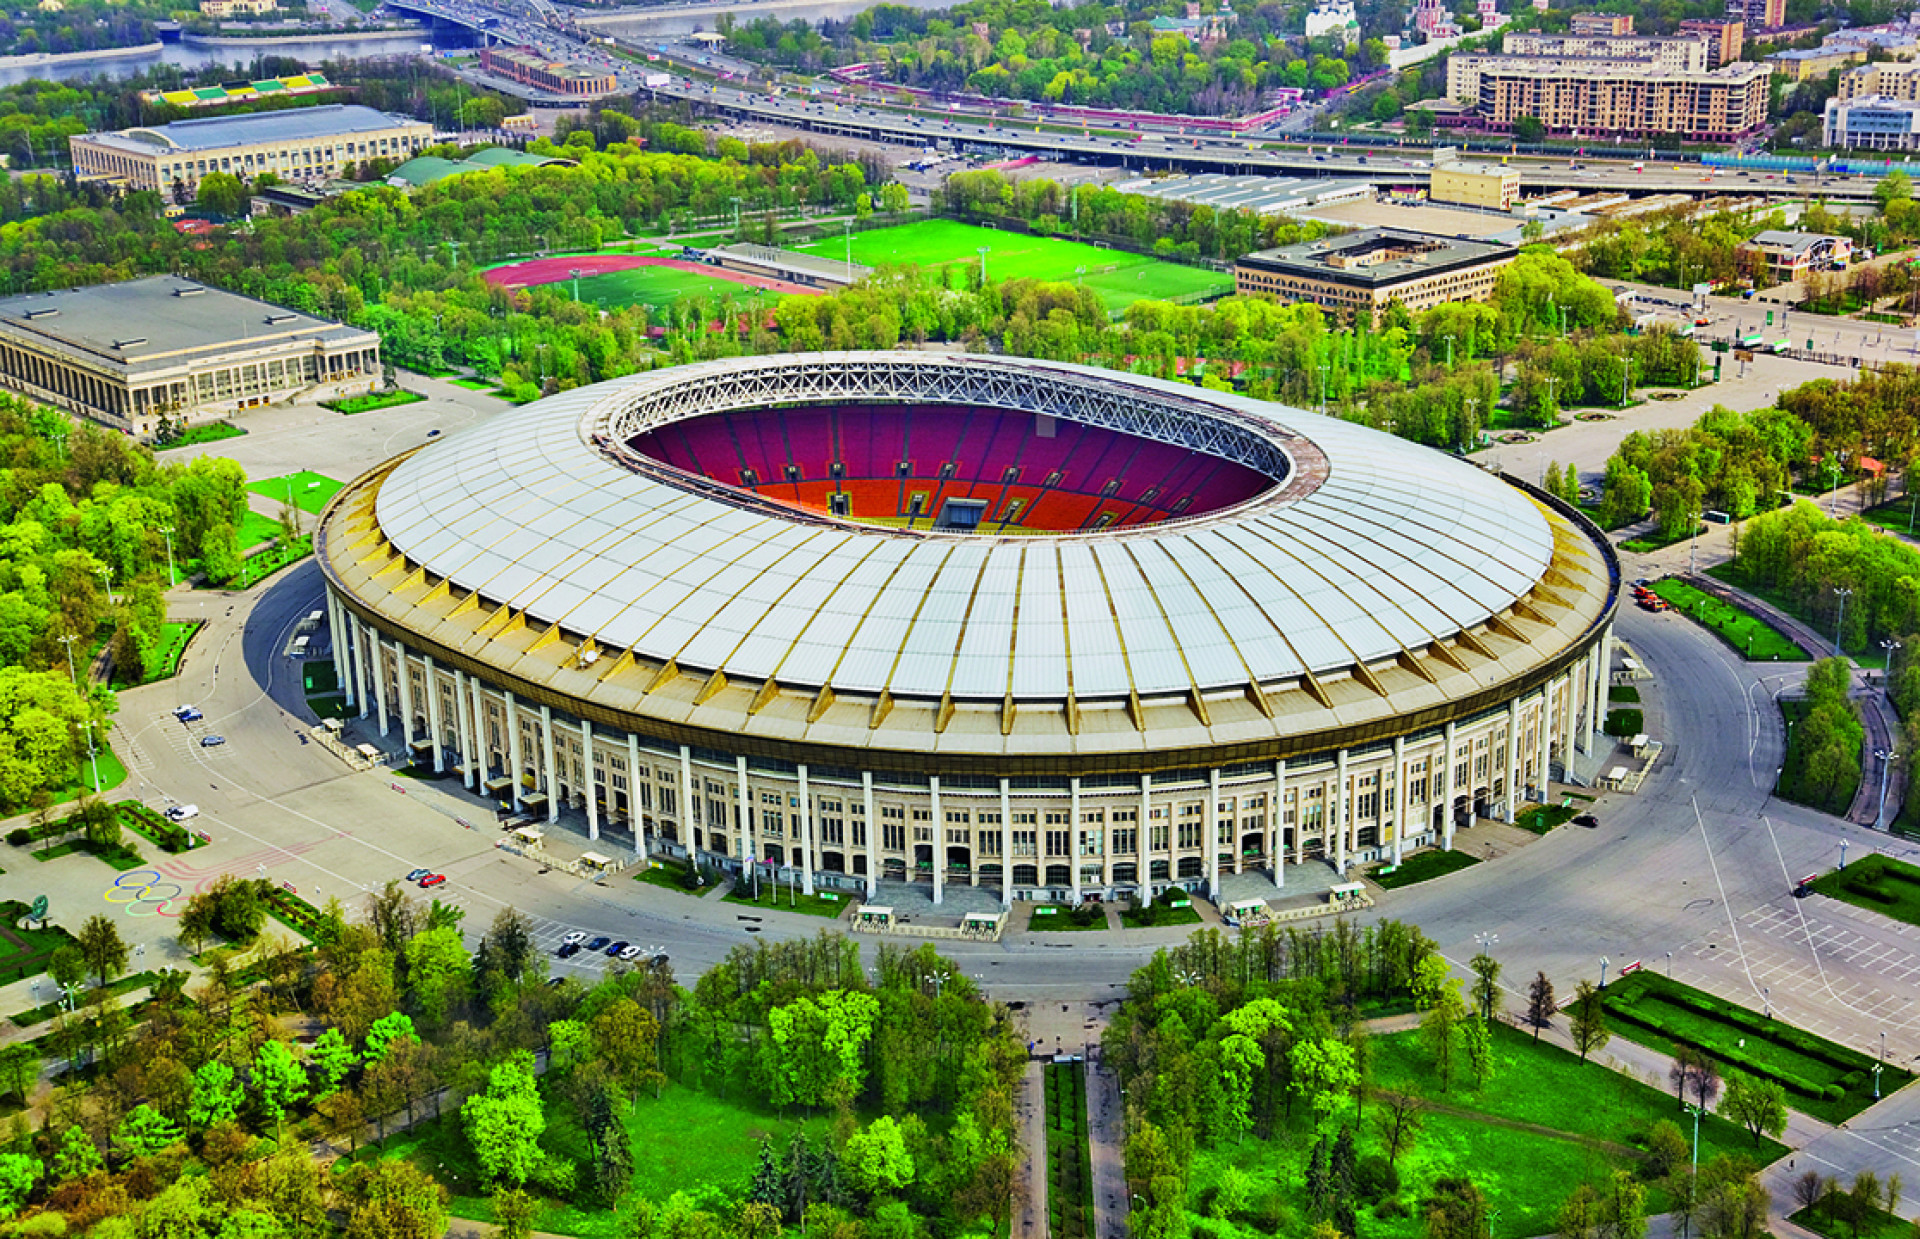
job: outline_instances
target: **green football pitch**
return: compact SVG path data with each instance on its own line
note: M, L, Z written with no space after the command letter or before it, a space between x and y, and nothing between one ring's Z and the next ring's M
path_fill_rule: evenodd
M341 482L310 471L302 471L297 473L255 481L247 486L248 490L273 500L288 501L304 512L317 515L341 488Z
M616 309L638 305L656 309L662 308L681 298L696 298L716 307L723 297L730 297L736 305L743 304L758 291L739 283L663 266L648 266L581 278L578 283L578 299L602 309ZM570 294L573 287L571 279L546 286L555 291Z
M1150 257L1057 238L1032 236L946 220L927 220L854 234L851 239L853 261L869 266L912 265L933 271L948 263L979 263L981 246L987 247L987 271L990 279L1025 277L1054 281L1080 280L1098 292L1110 310L1122 310L1133 301L1230 292L1232 275L1158 261ZM831 237L793 248L830 259L846 257L847 239Z

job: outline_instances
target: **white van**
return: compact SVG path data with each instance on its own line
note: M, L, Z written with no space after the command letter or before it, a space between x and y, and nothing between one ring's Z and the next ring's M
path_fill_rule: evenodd
M196 805L190 804L183 804L169 807L164 814L168 819L177 823L192 819L198 816L199 811Z

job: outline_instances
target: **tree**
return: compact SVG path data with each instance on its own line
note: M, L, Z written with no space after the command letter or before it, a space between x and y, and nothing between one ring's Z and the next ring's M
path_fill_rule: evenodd
M1670 1120L1661 1120L1654 1125L1648 1138L1647 1155L1648 1178L1663 1179L1687 1164L1689 1153L1688 1140L1678 1125Z
M29 1101L33 1084L37 1079L41 1058L32 1047L24 1043L16 1043L0 1048L0 1090L18 1096L23 1104Z
M101 1155L91 1135L77 1124L68 1127L61 1138L52 1163L53 1178L61 1184L91 1176L102 1168Z
M517 1188L503 1188L495 1191L491 1203L500 1239L527 1239L532 1233L535 1214L535 1201L529 1194Z
M1695 1065L1705 1060L1703 1055L1691 1046L1681 1045L1675 1048L1669 1068L1669 1081L1675 1089L1677 1108L1683 1108Z
M1583 980L1578 987L1572 1007L1569 1028L1570 1035L1584 1063L1590 1053L1603 1047L1610 1039L1610 1033L1606 1026L1601 992L1591 982Z
M251 1081L262 1112L278 1126L283 1122L287 1109L306 1096L306 1073L285 1043L273 1039L263 1043L256 1052Z
M1541 970L1529 987L1528 1021L1535 1029L1535 1038L1537 1042L1541 1030L1549 1025L1556 1007L1553 984Z
M1435 1075L1443 1092L1451 1089L1456 1058L1455 1054L1458 1028L1465 1014L1464 1004L1460 997L1458 981L1453 981L1442 989L1440 997L1422 1019L1420 1026L1421 1036L1434 1058Z
M1386 1146L1389 1163L1397 1163L1398 1156L1412 1147L1422 1127L1425 1102L1415 1095L1389 1092L1382 1094L1374 1113L1374 1127Z
M1557 1221L1555 1233L1563 1239L1595 1239L1599 1226L1599 1206L1592 1188L1583 1182L1563 1203Z
M497 914L481 945L481 952L488 969L511 981L517 981L528 972L538 958L531 921L516 909L507 906Z
M848 1139L843 1154L843 1163L851 1179L862 1190L875 1196L900 1191L913 1181L915 1174L915 1160L906 1147L902 1131L891 1115L881 1117Z
M1492 1022L1499 1010L1501 999L1499 980L1501 973L1501 964L1484 950L1475 955L1469 965L1475 977L1471 992L1474 1003L1484 1021Z
M345 1239L443 1239L447 1224L447 1190L410 1162L384 1159L360 1169L348 1183L347 1197L354 1202L349 1212Z
M1544 140L1546 132L1544 124L1537 118L1530 116L1519 116L1513 120L1513 133L1516 140L1524 144L1538 144Z
M1723 1156L1703 1167L1691 1203L1690 1216L1704 1239L1758 1239L1766 1233L1771 1198L1755 1177L1751 1167L1742 1161Z
M523 1185L543 1157L537 1143L546 1125L531 1053L519 1050L491 1069L487 1089L467 1099L461 1108L464 1127L480 1164L490 1180L507 1185Z
M1717 1066L1712 1059L1700 1055L1691 1070L1689 1085L1695 1104L1704 1110L1711 1108L1722 1087L1722 1082Z
M1493 1067L1492 1041L1489 1026L1479 1013L1475 1012L1461 1023L1463 1044L1476 1088L1484 1087L1492 1073Z
M76 939L76 944L88 970L93 972L102 986L125 969L131 952L112 920L104 914L95 914L84 922Z
M204 1129L230 1121L237 1115L243 1099L242 1087L232 1068L222 1061L215 1059L207 1062L194 1072L192 1094L189 1110L189 1120L195 1127Z
M1469 1179L1455 1177L1442 1177L1434 1181L1430 1195L1421 1202L1428 1239L1486 1239L1488 1231L1486 1202L1484 1196Z
M26 1201L41 1175L41 1164L32 1157L16 1153L0 1153L0 1220L12 1217Z
M443 926L420 933L407 942L403 950L408 986L429 1025L436 1025L446 1018L449 1004L464 996L468 982L469 958L460 930Z
M122 1120L115 1134L122 1146L135 1158L149 1157L182 1140L182 1132L165 1115L151 1106L143 1103L130 1110Z
M1777 1137L1785 1132L1787 1121L1784 1087L1780 1083L1730 1071L1725 1080L1724 1094L1717 1112L1748 1129L1757 1147L1761 1134Z
M1792 1181L1792 1188L1795 1199L1802 1209L1812 1209L1821 1202L1828 1182L1818 1171L1810 1169L1801 1174Z
M1887 172L1874 187L1874 196L1881 212L1885 214L1892 203L1899 200L1913 198L1911 179L1906 172L1895 169Z
M379 1063L396 1043L407 1040L418 1040L411 1018L400 1012L392 1012L373 1022L366 1035L366 1058L369 1063Z
M1352 1048L1336 1039L1302 1039L1294 1045L1289 1056L1294 1091L1305 1099L1320 1120L1325 1120L1357 1083L1358 1075Z
M309 1061L319 1074L319 1082L315 1092L316 1099L323 1099L338 1090L357 1063L359 1057L338 1028L328 1026L315 1041L309 1051Z

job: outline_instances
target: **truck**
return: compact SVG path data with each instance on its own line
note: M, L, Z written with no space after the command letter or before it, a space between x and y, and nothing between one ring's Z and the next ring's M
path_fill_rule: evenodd
M667 87L671 81L671 74L656 72L648 72L643 77L643 84L646 88L655 89Z

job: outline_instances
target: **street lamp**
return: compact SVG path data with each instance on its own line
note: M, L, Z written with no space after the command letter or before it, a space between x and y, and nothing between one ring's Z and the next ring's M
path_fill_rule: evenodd
M1876 829L1886 830L1885 815L1886 797L1890 765L1895 753L1891 747L1886 749L1876 749L1874 754L1881 764L1881 772L1880 789L1876 814Z
M1842 650L1842 638L1846 601L1853 591L1851 588L1833 587L1833 591L1839 598L1839 605L1834 643L1834 657L1840 657Z
M169 586L170 590L177 583L176 578L172 537L173 527L169 526L160 529L166 540L169 568Z
M1601 984L1600 988L1604 989L1606 985L1606 971L1610 964L1610 958L1602 956L1599 961L1601 968Z
M57 638L66 648L67 659L69 663L70 680L77 689L77 678L71 650L73 642L78 638L73 633Z
M579 301L578 290L578 283L581 273L580 268L571 268L570 273L572 280L572 298L576 303Z
M96 569L97 573L102 576L106 586L107 600L109 607L113 605L113 596L111 590L111 582L113 571L110 566L102 566Z
M987 256L990 251L990 247L983 245L976 248L980 258L980 282L982 289L987 285Z
M1844 870L1846 866L1846 854L1849 841L1842 838L1840 845L1840 869Z
M1763 1014L1765 1018L1771 1019L1770 994L1770 987L1763 985Z
M1697 1176L1698 1158L1698 1144L1700 1119L1705 1110L1702 1106L1688 1104L1685 1108L1692 1113L1694 1121L1693 1146L1692 1153L1692 1170Z
M1667 975L1671 981L1672 975L1672 952L1668 950L1665 954L1667 969Z

